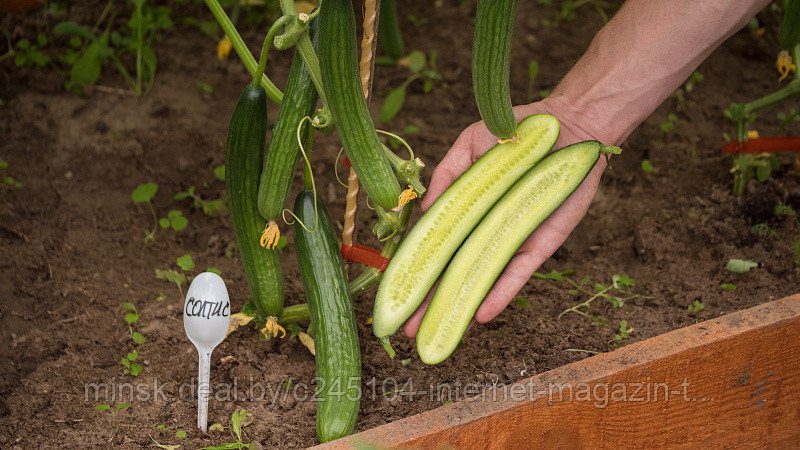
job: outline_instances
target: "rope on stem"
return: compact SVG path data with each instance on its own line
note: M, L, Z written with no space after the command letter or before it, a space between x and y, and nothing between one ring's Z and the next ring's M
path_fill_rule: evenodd
M377 42L375 38L377 33L379 0L364 0L364 11L363 34L361 44L361 58L359 64L359 70L363 93L369 103L372 82L372 76L374 69L374 56ZM355 217L359 187L357 175L351 166L349 171L348 182L348 191L346 197L346 206L342 239L342 244L352 246L355 232Z

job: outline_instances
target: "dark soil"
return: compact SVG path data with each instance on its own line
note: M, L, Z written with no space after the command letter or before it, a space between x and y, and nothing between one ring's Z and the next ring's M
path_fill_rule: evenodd
M162 443L196 447L226 442L227 434L200 435L195 426L196 407L192 391L178 389L196 376L196 351L184 335L180 313L183 300L175 285L154 278L154 269L176 268L175 257L190 253L200 271L212 266L222 271L236 311L243 305L248 290L238 255L229 251L233 236L228 217L210 217L171 196L193 184L206 200L224 197L224 183L216 180L211 169L223 163L226 128L235 101L249 77L236 57L217 62L215 41L182 21L187 15L209 16L201 6L172 5L175 25L156 48L160 64L152 90L140 98L125 94L124 81L108 66L98 83L113 90L88 87L81 96L63 91L60 76L51 69L16 67L10 58L0 64L0 157L10 163L4 173L23 183L17 190L0 189L0 401L0 446L106 446L108 441L124 447L154 445L151 437ZM779 87L773 64L776 52L774 20L766 19L767 33L760 39L743 30L729 40L699 68L705 76L681 105L670 98L625 143L583 223L541 271L574 269L577 281L586 276L607 284L614 274L626 274L638 281L632 292L643 296L616 308L601 300L594 301L592 314L608 319L606 328L574 313L557 320L558 313L583 300L569 293L567 284L534 279L519 293L531 306L511 306L489 325L474 325L452 358L433 368L420 363L411 340L398 336L394 341L399 356L390 361L365 323L371 314L373 293L357 298L356 311L362 340L364 389L358 431L430 409L457 398L458 384L504 385L588 356L574 349L600 352L797 292L800 274L788 248L775 239L754 236L748 228L766 221L785 242L797 235L797 225L774 215L773 206L782 202L800 210L800 175L785 164L764 185L752 180L744 197L731 195L730 158L720 156L724 133L733 129L721 111L729 104L756 98ZM244 408L256 418L245 430L245 438L269 446L307 446L315 443L315 402L287 394L285 388L308 387L315 374L314 359L297 339L263 340L249 327L230 336L213 354L212 382L236 384L235 399L211 402L210 421L225 423L233 411ZM386 128L399 131L412 124L421 129L408 140L431 168L439 161L462 129L479 118L470 89L471 23L475 3L402 4L407 48L438 52L437 65L446 83L426 95L413 83L403 110ZM529 60L539 60L542 69L535 90L551 88L579 57L602 22L593 10L580 9L576 21L557 28L542 28L538 20L553 14L537 1L522 1L515 37L512 83L515 103L525 103ZM153 246L144 247L143 232L154 225L149 211L130 202L132 188L150 180L160 185L153 205L160 216L177 207L190 219L186 230L162 232ZM332 168L339 149L335 136L318 138L313 157L318 184L334 219L343 215L344 191L336 182ZM120 359L133 347L120 303L133 302L141 313L136 329L148 340L138 348L144 372L136 378L123 374ZM46 29L42 8L0 20L15 41ZM304 301L297 267L290 244L283 260L289 305ZM96 400L86 383L142 383L141 391ZM69 2L64 19L92 25L100 11L94 2ZM408 75L406 69L378 67L375 88L379 99ZM753 259L761 266L743 275L724 270L729 258ZM275 53L269 72L282 85L291 55ZM763 136L780 133L772 110L755 124ZM114 417L93 407L103 403L133 403ZM619 344L613 339L623 319L634 332ZM375 245L368 237L366 208L360 210L361 241ZM430 389L452 382L453 397L430 395ZM677 113L674 131L666 134L658 128L670 113ZM267 390L266 399L252 399L247 391L255 382ZM258 48L260 36L253 27L245 35L252 50ZM418 26L404 19L407 12L430 20ZM646 175L640 168L643 159L649 159L657 171ZM697 316L686 309L698 299L705 307ZM214 87L210 95L197 89L199 80ZM46 51L58 54L65 44L61 39ZM174 437L175 430L187 430L188 442ZM154 384L167 387L154 399ZM721 289L722 282L736 284L736 290ZM797 101L777 108L800 107ZM270 104L271 122L278 110Z

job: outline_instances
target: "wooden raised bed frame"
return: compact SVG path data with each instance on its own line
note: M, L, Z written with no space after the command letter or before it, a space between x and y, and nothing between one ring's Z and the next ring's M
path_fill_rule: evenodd
M317 448L363 448L364 444L384 446L501 448L601 446L634 447L711 445L715 447L745 446L800 447L800 294L798 294L677 330L573 363L501 388L478 399L467 400L444 406L322 445ZM633 390L639 385L652 387L650 401L644 388L635 396ZM620 394L624 386L627 400L614 400L612 393ZM600 406L605 388L611 398L605 407ZM665 398L667 388L673 392Z

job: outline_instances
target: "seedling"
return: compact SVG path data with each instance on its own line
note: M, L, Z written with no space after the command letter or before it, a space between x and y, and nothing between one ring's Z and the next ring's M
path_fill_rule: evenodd
M157 183L151 182L137 186L131 194L132 201L136 203L146 203L152 214L155 223L151 231L144 231L145 237L145 244L154 242L160 229L166 229L171 228L176 231L184 229L188 224L188 219L185 218L180 210L171 210L166 216L159 219L153 206L152 201L158 189Z
M243 409L233 413L230 420L230 425L226 427L220 424L213 424L208 430L221 431L228 428L232 437L235 441L214 446L204 447L203 450L216 450L239 449L252 449L256 448L253 442L247 443L243 443L242 432L243 428L253 423L254 419L252 414Z
M125 404L118 404L112 407L111 405L105 404L98 405L94 407L95 410L100 411L109 411L111 416L112 426L112 431L110 436L108 440L109 444L113 439L114 435L116 434L117 428L115 418L116 413L127 408L131 406L131 404L127 403Z
M735 284L729 283L722 283L720 286L722 289L731 291L737 289L737 287Z
M578 283L568 276L575 272L571 269L567 269L561 272L554 270L547 274L534 273L534 277L541 279L547 279L555 281L565 281L573 287L566 292L576 296L587 295L589 299L561 312L558 317L559 319L570 311L583 316L600 326L605 326L609 323L605 317L591 315L591 302L599 298L605 299L612 307L621 308L626 301L636 298L650 298L631 293L628 289L635 285L635 280L623 274L616 274L612 276L612 285L607 285L597 282L591 284L592 276L586 276Z
M39 33L34 43L27 39L20 39L16 44L16 51L13 52L15 65L19 67L30 66L37 66L42 67L48 65L51 61L50 57L41 51L41 48L48 44L47 36L43 33Z
M648 174L653 172L656 170L655 169L652 164L649 160L645 159L646 160L643 160L641 164L641 168L643 172Z
M7 161L0 159L0 178L4 181L0 185L6 189L10 190L14 190L22 187L22 183L16 180L12 177L4 174L5 170L8 168L9 164Z
M209 84L202 81L199 81L197 84L198 89L202 92L209 94L213 93L213 87Z
M202 210L205 215L212 217L216 217L222 214L225 210L225 202L223 199L209 200L205 200L198 194L197 194L194 186L189 186L186 192L180 192L173 197L174 200L179 201L186 199L192 199L194 207Z
M614 337L614 341L619 342L625 339L627 339L634 330L633 328L628 328L627 321L625 320L620 320L619 331Z
M800 222L798 219L796 211L790 206L786 204L779 204L774 207L774 214L779 217L784 217L790 219L793 226L794 230L798 232L797 236L790 242L784 241L775 230L765 223L758 224L751 227L751 232L758 236L777 240L783 246L790 250L792 256L792 260L795 265L800 265Z
M609 17L606 9L612 9L616 7L613 3L596 0L576 0L572 1L566 0L561 2L560 9L557 9L556 16L552 19L542 19L541 24L546 27L558 27L563 21L572 21L577 17L576 10L582 6L587 5L592 5L601 17L604 23L608 21ZM536 0L540 3L553 6L553 0Z
M169 428L162 424L161 424L156 427L162 435L171 435L175 438L181 441L183 445L189 447L189 443L186 431L180 429L175 431L174 434L169 430ZM155 445L159 448L166 450L176 450L181 447L181 444L174 445L162 444L157 441L151 436L150 437Z
M410 22L416 27L420 27L425 24L429 22L429 18L418 18L412 14L408 14L407 16Z
M125 320L128 325L131 340L137 345L143 344L146 340L143 335L133 330L133 326L138 322L139 314L133 303L126 302L121 305L121 308L127 312ZM124 373L135 377L139 375L143 369L136 361L138 358L138 352L134 349L121 359L121 363L124 368Z
M795 108L791 108L788 113L777 113L776 116L781 122L780 129L781 132L786 132L788 128L792 123L796 121L800 121L800 115Z
M683 110L685 104L686 94L692 92L696 85L704 80L704 75L698 71L694 71L681 87L677 88L673 94L677 101L677 105L676 109L679 111Z
M224 164L214 167L213 172L216 178L221 181L225 182L225 168Z
M674 129L674 124L677 119L676 115L672 113L671 113L667 116L667 120L659 125L660 130L665 133L669 133L673 131Z
M417 80L423 81L423 92L427 94L432 90L435 81L442 82L442 76L436 70L436 52L431 52L427 59L423 52L415 50L406 57L401 60L400 64L407 66L412 73L400 86L391 90L387 95L382 106L380 117L381 122L389 122L401 109L404 103L408 86L413 82Z
M761 154L745 154L737 155L734 159L731 171L734 177L733 188L734 193L740 195L744 193L747 183L754 178L763 183L768 179L772 171L781 166L782 162L770 154L765 153Z
M696 324L699 320L700 313L704 308L704 304L699 300L694 300L693 304L690 304L687 308L691 316L693 316Z
M190 255L186 254L177 258L176 263L181 270L180 272L173 269L155 269L156 278L175 283L179 290L181 296L183 296L182 291L182 285L187 282L188 278L185 272L189 272L196 267Z
M526 309L531 307L530 301L527 299L523 297L516 297L514 300L516 306L520 308L524 308Z

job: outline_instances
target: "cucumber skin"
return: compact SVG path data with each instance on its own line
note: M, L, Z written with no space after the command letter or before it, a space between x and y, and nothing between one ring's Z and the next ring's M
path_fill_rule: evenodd
M413 227L388 265L381 280L376 297L373 315L373 330L378 339L392 335L419 306L451 257L484 215L514 182L551 150L559 135L558 119L549 115L540 114L526 117L519 123L520 138L518 143L497 144L480 158L447 189ZM487 181L494 181L494 185L487 187ZM469 206L464 206L464 202L471 202ZM538 134L538 138L533 136L528 134ZM478 191L474 186L482 186Z
M588 175L599 159L601 144L596 141L586 141L566 147L547 156L520 179L496 204L473 231L455 255L442 278L421 323L416 339L418 353L425 364L438 364L450 356L461 340L475 312L505 267L528 236L572 194ZM561 172L562 164L570 163L576 171L574 176ZM562 181L561 192L551 192L553 174L557 183ZM450 330L441 328L452 319ZM435 343L436 337L443 337L444 343ZM547 178L549 169L553 173Z
M786 7L784 11L779 31L778 40L782 49L789 51L797 45L800 40L800 0L788 0Z
M513 112L510 94L510 59L511 39L517 0L478 0L474 35L472 69L473 89L480 115L489 131L496 136L503 139L512 138L516 129L516 120Z
M278 316L283 308L284 298L284 289L278 252L260 247L259 238L266 224L257 209L258 181L262 168L267 127L267 117L266 92L262 86L247 86L243 91L234 109L230 122L226 145L225 176L230 218L252 297L259 311L266 316Z
M310 75L297 51L295 53L284 93L284 100L281 105L267 150L258 193L258 206L260 215L267 221L276 221L282 215L295 173L300 154L300 150L297 141L297 126L304 117L313 115L318 99L318 95ZM309 123L304 123L300 136L305 136Z
M304 189L296 198L294 212L299 220L294 223L295 247L313 326L317 369L319 396L317 415L317 436L322 443L351 434L358 414L361 389L361 369L359 339L348 283L344 271L339 247L327 209L321 199L317 197L319 223L315 230L314 211L314 193ZM328 396L327 387L342 394L337 397ZM312 232L306 231L299 222L305 223Z
M400 59L404 54L404 44L402 39L402 35L399 23L396 0L381 0L379 17L378 40L383 52L388 56L396 60Z
M355 18L350 0L325 0L320 6L318 38L319 58L322 80L330 112L346 154L365 191L375 204L389 211L397 206L401 189L398 181L385 157L361 87L358 71L355 31Z

